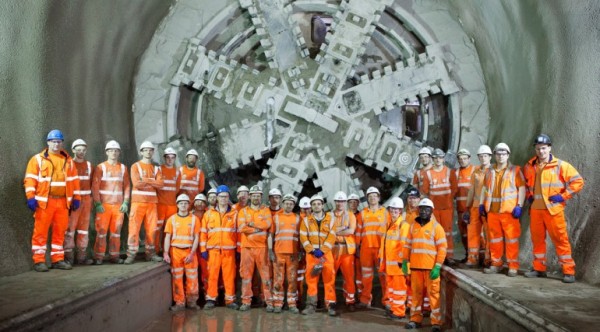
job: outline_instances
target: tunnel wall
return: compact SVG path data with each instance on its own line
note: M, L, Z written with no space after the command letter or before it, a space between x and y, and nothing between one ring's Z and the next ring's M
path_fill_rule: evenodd
M480 57L487 87L490 113L490 133L488 142L491 146L503 140L512 148L511 162L522 166L534 153L531 142L536 134L543 132L552 136L554 155L573 164L585 179L587 185L574 199L568 202L566 213L574 257L577 267L577 276L588 282L595 284L600 283L600 247L595 240L600 236L599 213L600 198L594 191L600 186L600 115L597 108L600 102L600 64L597 60L600 49L599 3L593 0L583 1L497 1L472 0L451 2L457 18L474 41ZM520 260L526 268L532 260L532 249L529 233L529 222L527 216L522 222L522 231ZM553 271L559 270L553 247L549 246L548 264Z
M17 274L31 268L31 235L33 227L32 213L26 207L22 182L27 161L45 147L45 135L53 128L61 128L66 136L65 146L69 147L74 139L83 138L89 145L88 158L95 163L105 160L104 145L110 139L118 139L123 150L121 160L129 165L136 157L132 127L132 83L138 58L146 48L159 22L167 13L172 2L160 0L108 1L30 1L8 0L0 2L0 144L3 153L0 159L0 269L0 276Z

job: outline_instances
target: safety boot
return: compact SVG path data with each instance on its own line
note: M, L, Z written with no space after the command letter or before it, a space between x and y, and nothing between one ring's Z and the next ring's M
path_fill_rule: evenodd
M173 312L177 312L185 310L185 305L181 304L175 304L168 309Z
M240 309L239 308L239 307L237 303L233 302L225 306L229 309L236 310Z
M346 305L349 312L355 312L356 308L354 303L349 303Z
M211 300L207 300L205 305L204 306L204 310L209 310L214 309L216 305L215 302L216 301Z
M289 310L289 312L295 314L299 314L300 312L298 308L296 307L290 307Z
M155 262L159 263L157 262L162 262L163 260L163 258L157 255L153 255L149 257L147 255L146 260L147 261Z
M566 274L565 274L562 281L564 283L574 283L575 281L575 277L574 275Z
M282 313L282 308L280 307L274 307L273 313Z
M431 331L434 332L441 332L441 327L438 325L432 325L432 327Z
M337 315L336 307L336 303L330 303L329 306L328 311L328 315L334 317Z
M499 273L501 268L496 266L491 266L488 268L484 268L483 271L484 274L494 274Z
M307 304L305 308L302 312L302 315L307 315L314 314L316 311L317 301L317 297L315 296L309 296L307 299Z
M78 265L90 265L94 264L94 260L90 259L82 258L78 258L76 261Z
M398 316L392 313L391 312L388 316L388 320L389 319L393 321L396 321L397 322L402 320L406 317L404 316Z
M74 258L74 253L72 251L68 252L65 251L64 255L64 259L68 264L73 265L75 261Z
M413 329L420 328L422 324L421 323L413 322L415 321L410 321L405 325L405 329Z
M129 265L134 263L135 259L135 257L133 256L129 256L125 259L124 264Z
M356 302L355 308L358 309L365 309L370 307L370 304L359 302L357 304Z
M72 266L63 260L55 263L52 263L52 267L53 269L70 270L72 269Z
M95 264L93 265L101 265L103 264L103 260L101 259L95 259L93 263Z
M509 269L508 273L507 274L508 277L516 277L518 273L519 272L515 269Z
M36 263L33 267L36 272L48 272L49 270L46 264L44 263Z
M111 258L110 261L113 264L124 264L124 260L121 258Z
M547 276L545 272L534 270L524 273L524 276L528 278L532 278L545 277Z
M273 305L269 304L268 304L266 308L266 312L272 313L274 310L274 309Z
M188 302L186 305L187 308L193 310L200 310L200 307L195 303L197 302Z
M251 309L251 305L247 304L242 304L239 309L239 311L247 311Z

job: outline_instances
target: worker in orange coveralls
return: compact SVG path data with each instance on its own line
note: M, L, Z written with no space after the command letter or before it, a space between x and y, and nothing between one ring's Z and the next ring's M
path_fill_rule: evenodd
M273 291L274 313L281 313L285 296L287 295L287 300L289 311L298 315L299 311L297 307L297 273L299 257L299 236L300 216L292 211L296 203L296 198L290 194L286 194L282 199L282 210L273 217L272 237L273 239L273 249L269 254L273 264L274 279L273 282ZM286 295L284 291L284 284L287 279L288 286Z
M423 190L423 182L426 176L426 172L431 169L433 165L432 162L432 153L431 149L427 147L424 147L420 149L418 156L421 165L420 169L415 172L412 182L412 186L416 188L422 192Z
M186 154L186 160L185 165L181 166L179 170L181 175L180 186L180 193L186 193L190 197L194 197L198 194L204 192L205 182L205 176L203 171L198 167L196 165L199 156L198 152L194 149L190 149Z
M334 271L337 275L337 271L341 269L344 281L343 288L346 306L350 312L355 311L355 296L356 290L355 285L354 266L356 247L354 235L356 230L356 218L353 212L348 211L346 194L341 190L334 195L335 208L333 212L333 217L335 221L334 225L336 234L336 241L332 251L334 259Z
M303 316L315 313L317 304L318 286L319 278L322 274L325 293L325 299L328 309L328 313L331 317L337 315L336 306L335 281L334 262L332 251L336 236L334 226L335 221L331 213L325 213L323 210L324 200L322 196L318 195L311 196L311 205L312 213L301 220L299 239L306 253L307 271L306 277L307 291L307 303L305 308L302 312Z
M202 259L208 262L208 286L207 290L205 310L214 309L218 295L219 277L221 274L225 290L225 300L227 308L237 310L238 306L235 302L236 255L238 247L238 235L237 218L238 212L229 205L229 188L225 185L221 185L217 187L217 206L206 211L202 221L200 248Z
M94 248L94 265L102 265L106 252L106 237L110 231L109 246L109 258L111 263L120 264L124 262L120 257L121 233L124 218L124 214L127 213L130 199L130 182L129 173L126 166L118 161L121 151L120 144L112 139L105 145L105 152L107 156L107 161L99 164L94 171L92 186L92 192L96 214L95 220L96 238Z
M530 212L530 229L533 246L533 270L525 273L525 277L538 277L545 276L546 268L546 231L548 232L556 250L559 262L562 267L564 283L575 283L575 263L572 257L564 212L566 201L570 199L584 187L584 180L572 165L551 155L552 141L548 135L540 134L534 139L534 147L537 154L524 167L524 174L527 184L527 194L531 203Z
M172 280L172 290L174 305L169 308L173 311L181 311L186 307L193 310L198 310L201 308L196 303L199 295L198 284L198 265L196 253L199 241L200 221L197 217L190 212L190 199L186 194L182 194L177 197L176 201L178 209L177 213L169 217L166 221L165 229L164 254L163 252L164 261L171 264ZM185 275L185 289L184 286L184 273Z
M410 320L405 326L406 329L413 329L421 327L423 316L421 309L424 289L426 289L431 301L431 316L432 331L441 331L442 319L440 297L440 271L446 255L447 243L444 228L432 218L434 203L425 197L419 204L419 216L411 226L406 241L403 251L402 271L407 276L410 272L411 286L413 296Z
M298 264L297 277L297 286L298 296L297 307L300 307L303 299L305 281L306 263L306 253L301 243L299 249L300 255ZM312 213L309 197L302 197L299 202L300 214L300 218L302 219Z
M177 212L176 198L179 191L181 177L178 169L175 165L175 161L177 156L176 152L172 147L168 147L163 151L164 163L160 166L160 170L163 177L164 186L157 190L158 199L157 212L157 223L155 239L157 253L162 252L164 221L169 217ZM187 196L191 198L195 196Z
M457 156L459 167L454 170L457 183L457 189L455 195L457 214L457 224L463 246L465 250L465 256L461 263L466 263L468 259L468 224L464 222L464 213L468 212L467 202L469 190L471 186L471 177L474 171L474 167L471 163L471 155L469 150L465 149L460 149L457 154Z
M200 277L199 289L201 295L201 299L204 299L205 297L208 286L208 265L207 260L201 259L201 247L199 244L197 254ZM198 219L202 221L204 215L208 208L207 198L204 194L200 193L194 198L193 209L193 213Z
M270 267L267 249L268 245L267 241L272 223L271 213L269 207L261 205L262 197L262 188L253 185L250 189L250 205L242 209L238 214L238 228L241 238L241 253L240 272L242 279L242 304L238 310L245 311L249 310L251 306L252 290L252 280L255 267L258 269L261 279L263 292L267 306L267 312L274 312L271 293L271 284Z
M239 210L240 210L248 205L249 195L249 189L247 186L243 185L237 188L237 203L233 204L233 208L239 212Z
M407 289L407 284L406 280L409 276L404 274L401 268L402 266L403 249L411 224L402 218L402 213L404 206L403 200L398 197L392 198L388 207L392 220L387 226L383 237L379 255L381 263L379 268L381 272L385 272L387 288L383 295L386 306L386 313L389 319L396 321L403 319L406 311Z
M24 181L24 185L28 208L34 212L34 225L32 239L32 252L35 272L47 272L49 267L45 264L48 235L48 230L52 228L51 249L51 255L52 269L72 270L72 265L64 261L64 238L69 222L68 218L69 210L76 210L80 207L79 180L73 160L63 148L64 137L61 131L56 129L49 132L47 136L47 148L30 159L27 165Z
M355 278L356 298L360 299L361 294L363 289L362 282L362 272L360 262L360 248L358 244L360 243L360 239L361 229L359 229L358 220L359 211L360 199L358 195L354 193L348 195L348 210L353 213L357 221L356 229L354 235L355 240L356 248L354 256L355 256L354 262L355 266Z

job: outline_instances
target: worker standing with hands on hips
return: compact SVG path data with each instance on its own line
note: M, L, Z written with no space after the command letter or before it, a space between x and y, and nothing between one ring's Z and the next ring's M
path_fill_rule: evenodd
M441 331L442 322L440 296L440 271L446 255L447 241L443 227L438 223L431 219L435 204L430 200L425 198L419 202L419 215L410 228L403 251L402 272L406 275L410 275L413 298L412 300L410 321L405 325L406 329L420 328L423 317L421 309L423 298L423 291L426 289L430 299L432 331Z
M55 129L50 131L47 136L47 148L30 159L27 165L24 181L24 186L28 209L34 212L34 225L32 239L32 252L35 272L47 272L48 268L46 264L46 251L49 229L52 229L51 246L51 267L55 269L70 270L72 265L64 261L64 240L69 221L69 210L77 210L80 206L81 199L78 193L80 189L76 168L72 159L63 148L64 136L60 130Z
M172 281L172 291L174 304L170 309L173 311L180 311L186 308L196 310L200 309L196 302L197 302L199 294L198 279L198 265L196 251L199 243L200 221L197 217L190 212L190 199L185 193L178 196L176 201L178 209L177 214L173 215L166 220L165 230L164 251L163 255L165 263L171 263ZM184 273L185 275L185 288L184 285Z
M524 173L527 184L527 195L530 202L530 229L534 255L533 270L525 273L526 277L532 278L545 276L546 270L546 231L547 231L556 249L559 262L562 267L564 283L575 283L575 263L572 256L564 213L566 201L570 199L584 187L584 179L571 164L552 156L552 141L548 135L540 134L534 139L534 146L536 154L524 167Z

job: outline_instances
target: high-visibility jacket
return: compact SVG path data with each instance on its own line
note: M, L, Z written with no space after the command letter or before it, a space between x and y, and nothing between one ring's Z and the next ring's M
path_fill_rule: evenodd
M241 248L267 248L267 237L271 229L272 221L270 210L267 206L263 206L256 210L248 206L247 206L238 212L238 229L240 233L241 241ZM253 223L252 227L247 224Z
M269 209L271 213L272 218L274 218L275 215L279 213L283 212L283 210L284 209L280 208L276 210L273 210L270 206Z
M473 194L472 203L470 207L478 207L481 203L480 199L482 190L484 185L484 181L485 175L490 167L486 168L483 166L479 166L475 168L475 169L471 177L471 187L473 190Z
M551 215L555 215L563 211L566 204L565 202L553 203L549 201L549 197L555 195L559 194L563 197L565 201L569 199L583 188L584 184L584 180L575 168L569 163L550 155L550 160L544 167L541 176L541 197L547 208ZM538 165L536 156L528 161L523 170L527 186L527 197L534 195L535 187L536 173ZM540 197L534 197L534 199L539 199Z
M357 224L360 224L360 231L359 244L363 247L376 248L380 248L380 241L382 236L385 231L385 226L392 220L387 210L383 207L380 207L377 211L373 211L368 207L366 207L360 212Z
M400 215L395 221L390 223L387 227L387 229L383 236L379 254L380 259L385 266L385 271L387 275L403 275L403 273L400 265L403 259L403 250L410 228L410 224L401 217Z
M179 169L175 167L168 167L165 165L161 165L160 169L163 179L164 186L157 190L158 202L159 204L168 205L176 205L176 200L177 194L179 190L181 177L180 174ZM195 196L189 199L194 200Z
M356 225L356 218L354 214L346 210L341 213L331 212L334 223L336 234L339 234L340 232L350 228L352 225ZM356 251L356 243L354 235L336 235L336 245L341 245L339 253L342 254L354 254ZM355 231L356 233L356 226Z
M508 165L501 180L500 193L500 197L494 197L494 190L497 182L495 169L491 168L487 170L484 180L484 186L482 190L483 203L487 212L489 212L493 201L500 204L500 208L499 213L511 213L518 203L518 192L520 187L525 185L525 181L519 166Z
M300 216L295 213L286 213L282 211L282 212L275 214L273 218L273 225L272 229L274 244L273 248L275 253L290 254L294 254L298 252L299 238Z
M467 203L468 193L471 187L471 178L475 168L473 165L469 165L463 168L459 168L455 170L455 175L457 182L457 190L455 195L457 210L459 212L463 212L467 211Z
M427 168L422 168L418 170L415 171L413 178L412 185L418 189L421 193L423 186L423 182L426 176L426 172L430 169L431 169L431 165Z
M453 198L457 190L456 175L448 167L443 166L441 170L437 171L432 168L426 172L426 176L423 182L423 193L431 199L434 204L436 210L443 210L452 209L453 205Z
M229 206L227 212L220 212L214 208L208 209L204 214L202 221L202 225L200 233L200 248L202 252L212 249L237 249L238 241L237 216L238 212L230 207Z
M181 178L180 183L180 193L185 193L192 199L198 194L204 191L205 183L205 177L203 172L199 167L190 168L186 166L181 166L179 170Z
M132 195L132 202L153 203L158 203L157 192L155 188L150 183L160 186L164 185L160 168L150 163L145 163L141 161L138 161L131 166L131 178L133 186ZM140 183L141 179L145 181L145 185Z
M31 158L28 163L24 180L24 186L27 199L35 198L38 202L38 206L44 210L47 206L51 186L56 186L65 187L67 205L68 209L73 199L82 200L78 193L80 189L79 180L74 163L71 157L62 149L58 155L65 159L64 166L65 182L52 182L52 176L54 172L54 166L50 160L48 149L46 149Z
M410 224L414 223L419 214L419 208L411 209L409 205L404 212L403 211L404 215L403 219ZM432 220L434 218L433 214L432 216Z
M198 220L202 220L205 213L208 209L204 209L194 208L193 213L195 215L200 219Z
M130 187L129 174L127 169L124 164L118 163L112 165L107 161L98 165L94 171L92 185L92 193L94 201L109 204L120 205L124 201L130 201Z
M444 229L437 221L431 220L422 227L418 222L414 222L410 227L404 247L403 252L403 259L407 259L410 263L411 269L431 269L436 265L441 266L446 258L447 243Z
M192 248L195 236L200 232L200 222L196 216L190 213L184 217L176 213L167 220L165 227L165 233L171 233L171 246L174 247L183 249L188 248Z
M324 254L331 252L336 238L334 223L335 221L330 213L325 213L323 219L319 225L313 214L306 217L301 221L299 235L300 241L305 251L309 253L319 248Z
M232 208L239 212L241 209L245 207L246 206L241 206L241 205L238 201L238 203L233 204Z
M78 162L74 160L73 161L76 168L80 184L79 192L73 192L82 196L87 195L91 195L91 186L93 174L93 169L92 164L88 161Z

